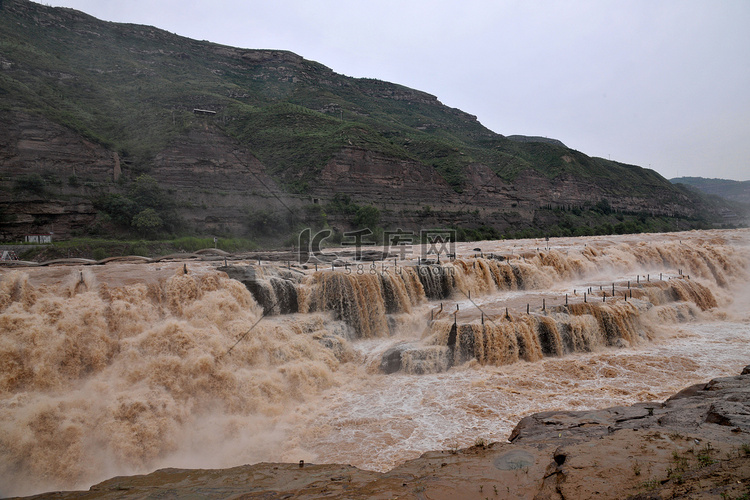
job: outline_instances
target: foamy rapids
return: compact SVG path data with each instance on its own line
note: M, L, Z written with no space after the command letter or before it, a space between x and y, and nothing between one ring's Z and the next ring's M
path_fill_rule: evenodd
M661 399L691 383L736 372L750 360L748 296L749 231L739 230L567 239L546 242L530 240L460 244L456 261L421 266L391 261L337 270L288 269L237 263L221 271L209 263L167 264L113 264L91 267L0 269L0 496L85 487L114 475L145 473L161 467L225 467L262 461L342 462L384 471L427 450L471 445L478 438L503 441L523 414L550 409L583 409Z

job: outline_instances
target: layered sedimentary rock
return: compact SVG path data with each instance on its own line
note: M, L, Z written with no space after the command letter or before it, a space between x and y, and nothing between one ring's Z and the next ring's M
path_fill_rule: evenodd
M18 240L29 234L53 232L54 240L89 231L97 216L95 201L106 194L124 192L119 180L139 176L128 162L116 153L40 116L6 111L0 123L0 204L6 217L3 223L3 239ZM156 154L153 167L148 172L174 203L179 216L188 226L209 232L232 232L240 234L246 231L248 213L254 211L284 211L309 202L309 198L286 195L266 173L265 168L252 154L212 126L195 129L173 140L168 147ZM31 176L40 176L44 185L38 189L19 189L19 184Z
M114 185L120 166L118 155L66 128L37 115L10 111L0 112L0 207L5 213L5 220L0 220L3 227L3 239L22 239L23 235L44 232L65 236L85 228L92 223L96 214L91 198L103 186ZM17 183L32 175L44 179L45 187L34 190L17 190Z

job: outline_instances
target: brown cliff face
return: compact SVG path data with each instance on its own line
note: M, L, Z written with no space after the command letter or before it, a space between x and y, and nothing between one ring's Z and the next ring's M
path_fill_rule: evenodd
M190 225L207 232L228 232L240 233L244 231L247 210L262 210L281 211L286 210L285 206L299 206L299 200L283 192L272 178L268 176L262 163L246 149L207 123L204 127L194 129L173 141L167 148L158 153L154 159L154 166L149 174L179 200L180 212Z
M359 148L350 147L342 150L331 159L314 181L313 193L322 196L332 196L332 192L347 194L353 198L397 206L441 201L444 203L456 197L455 193L445 181L432 169L414 161L396 159Z
M1 239L6 241L22 239L25 234L47 233L52 232L63 238L76 231L82 231L94 220L96 213L90 199L91 194L114 185L114 177L120 161L117 156L103 147L84 139L72 131L36 115L4 111L0 116L0 206L4 208L7 219L3 224ZM44 179L43 190L18 189L19 181L34 175Z
M189 192L197 188L207 191L230 190L248 194L265 184L274 193L282 193L273 180L267 176L261 162L246 150L216 130L207 126L204 128L191 130L188 134L173 141L168 147L157 154L154 159L153 176L173 189Z
M550 179L531 169L524 170L511 184L500 178L486 165L474 164L465 168L466 188L459 194L433 168L416 161L396 158L357 147L347 147L336 153L311 181L309 195L297 196L286 193L266 171L265 166L243 146L223 133L208 119L176 139L155 155L149 174L176 199L180 215L191 228L204 233L230 232L238 234L246 231L246 212L262 210L280 212L310 204L314 198L323 205L338 193L346 194L358 203L372 204L382 210L382 224L415 227L426 225L456 226L484 224L505 230L519 223L532 224L538 208L547 205L581 205L608 195L600 186L568 174ZM102 146L83 139L71 130L34 115L6 112L1 126L0 173L3 179L0 201L13 220L4 223L3 240L22 239L25 234L54 232L60 239L84 233L97 217L92 200L100 194L122 192L124 183L138 175L127 162ZM664 212L664 205L639 198L612 198L613 208ZM45 192L20 192L15 188L18 178L36 173L46 180ZM332 214L330 221L342 229L349 229L347 221Z
M419 162L394 158L360 148L348 147L338 152L325 166L311 184L312 195L323 200L331 199L335 193L343 193L358 201L374 205L384 210L383 219L385 223L399 223L407 226L428 223L437 223L450 226L486 224L504 231L519 223L532 224L539 208L546 206L582 206L607 197L614 209L637 212L645 211L657 214L667 214L671 212L694 213L686 204L688 200L678 200L684 204L665 205L663 199L613 195L596 182L567 174L551 179L532 169L523 170L511 183L505 181L486 165L472 164L465 168L465 187L459 194L434 169ZM429 207L430 215L425 221L425 207Z
M77 234L85 234L98 217L92 201L103 194L124 192L124 182L138 175L118 154L82 138L71 130L34 115L4 112L0 124L0 205L7 215L2 227L2 241L22 240L26 234L54 233L54 239L65 239ZM279 210L283 207L276 197L282 198L287 205L299 204L298 200L284 194L266 173L263 165L245 149L210 126L205 126L178 138L156 155L149 174L176 200L179 212L189 225L204 231L242 231L247 209ZM39 176L45 184L38 189L19 189L19 184L31 176Z
M101 146L86 140L69 129L56 124L40 116L14 112L5 112L0 115L2 123L2 135L0 139L0 166L4 175L9 176L22 172L53 173L59 176L85 175L95 182L112 181L115 163L114 154Z

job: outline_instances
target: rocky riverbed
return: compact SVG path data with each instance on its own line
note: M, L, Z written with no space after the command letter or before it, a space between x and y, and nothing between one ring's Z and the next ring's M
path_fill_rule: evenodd
M747 498L750 488L750 369L749 365L737 376L717 379L687 388L663 402L641 403L592 411L553 411L534 414L521 419L506 443L486 443L479 440L473 447L428 452L385 473L362 470L348 465L293 463L265 463L222 469L162 469L146 475L115 477L91 487L89 491L45 493L32 498L256 498L271 499L294 498L413 498L436 499L473 498Z

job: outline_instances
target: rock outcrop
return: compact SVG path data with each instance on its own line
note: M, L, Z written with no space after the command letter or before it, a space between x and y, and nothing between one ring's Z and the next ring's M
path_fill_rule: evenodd
M7 214L0 241L18 241L28 234L53 233L55 239L63 239L89 231L97 218L96 199L109 193L121 192L123 188L117 182L124 173L131 178L138 176L118 154L38 115L4 111L0 116L0 208ZM246 230L248 212L260 210L282 211L309 203L309 196L287 195L267 173L260 161L235 141L207 123L204 127L196 128L174 140L154 157L154 167L148 172L176 202L180 216L188 225L208 233L215 232L240 234ZM32 176L44 181L38 189L19 189L19 184Z
M107 191L109 186L114 186L115 176L119 163L118 156L100 145L85 139L71 130L38 115L12 111L0 112L0 208L5 211L7 220L0 222L3 226L2 239L21 240L25 234L46 233L52 232L63 237L84 229L92 223L96 214L91 198L94 193ZM31 189L19 190L18 183L32 177L44 180L44 185Z

